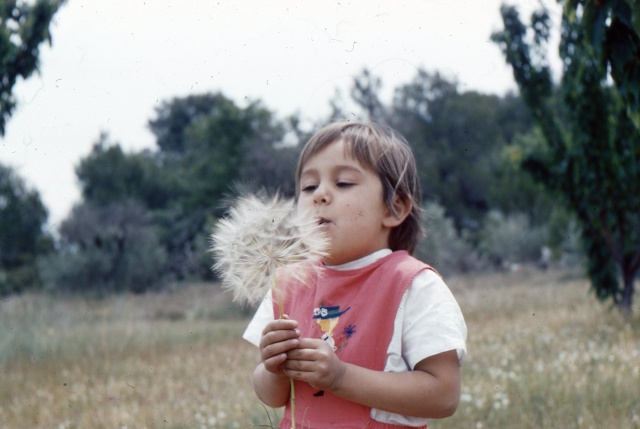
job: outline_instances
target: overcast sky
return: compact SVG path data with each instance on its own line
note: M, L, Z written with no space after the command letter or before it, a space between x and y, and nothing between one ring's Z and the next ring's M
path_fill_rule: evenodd
M419 66L459 81L461 89L501 94L517 88L497 46L490 42L490 33L501 28L499 12L501 0L364 0L358 1L284 0L68 0L56 16L52 29L53 45L42 48L40 74L18 84L14 92L19 104L0 143L0 163L14 167L29 186L38 190L50 213L49 226L53 230L80 198L74 167L88 153L102 130L129 152L155 146L147 125L161 102L176 97L220 91L242 107L249 100L259 99L280 118L298 112L310 122L327 116L329 101L337 90L348 91L353 77L366 67L382 79L388 96L396 85L410 81ZM520 6L525 16L540 3L536 0L512 0L508 3ZM558 7L553 0L541 2L551 8L558 20Z

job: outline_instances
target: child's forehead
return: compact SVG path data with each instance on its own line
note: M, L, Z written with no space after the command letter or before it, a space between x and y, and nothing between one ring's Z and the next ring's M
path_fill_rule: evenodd
M365 162L356 155L354 144L344 139L338 139L315 149L309 155L302 165L303 169L309 164L320 159L331 161L338 163L342 160L355 163L359 166L365 168L369 167L366 162Z
M368 141L360 140L349 136L337 135L332 138L324 138L312 139L309 143L303 150L299 160L296 175L296 182L297 186L302 177L312 174L313 166L309 164L315 164L320 161L327 161L326 155L330 157L328 161L331 163L331 157L338 158L334 160L336 164L342 159L346 163L353 163L359 170L373 173L378 175L379 171L379 167L374 160L378 158L372 151Z

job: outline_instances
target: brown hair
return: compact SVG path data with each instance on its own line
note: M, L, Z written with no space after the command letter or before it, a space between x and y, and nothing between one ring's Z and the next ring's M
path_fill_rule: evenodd
M296 173L296 192L299 196L300 188L299 183L303 168L310 158L332 143L341 140L345 143L346 149L350 155L366 168L370 168L377 173L382 183L384 203L391 212L396 214L394 203L396 196L411 204L412 208L406 219L391 231L389 241L390 250L407 250L411 255L424 234L421 222L421 198L420 185L414 155L407 141L396 130L376 124L348 121L331 123L321 129L307 142L300 155Z

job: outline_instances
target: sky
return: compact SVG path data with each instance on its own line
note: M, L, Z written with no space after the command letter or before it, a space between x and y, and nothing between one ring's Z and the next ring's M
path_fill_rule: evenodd
M243 108L250 101L259 100L280 119L297 112L309 125L329 115L329 101L338 92L346 98L353 78L366 67L383 80L383 96L390 100L393 88L412 79L419 67L457 81L461 91L471 90L502 95L517 88L499 48L489 40L492 32L501 29L499 10L502 0L383 0L337 1L323 0L68 0L55 17L51 29L53 45L41 48L40 73L18 83L13 91L19 105L8 123L5 136L0 139L0 164L11 166L30 188L38 191L49 212L48 230L54 231L80 200L80 190L74 170L81 159L87 156L102 131L129 153L156 146L148 125L161 103L189 95L220 92ZM559 22L559 8L554 0L511 0L525 18L540 2L550 8L555 22Z

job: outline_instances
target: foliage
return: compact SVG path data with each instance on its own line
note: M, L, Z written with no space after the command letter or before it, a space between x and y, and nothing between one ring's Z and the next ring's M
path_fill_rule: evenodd
M360 75L355 76L353 80L353 86L350 94L353 101L362 108L366 115L368 121L383 123L388 122L388 110L381 100L379 94L382 87L382 80L378 77L373 75L369 70L365 68Z
M229 194L231 184L242 179L246 170L256 167L259 171L259 165L248 166L246 160L248 154L254 151L258 152L275 143L273 131L270 127L270 113L257 104L253 104L244 109L237 106L230 100L218 95L216 108L208 115L200 118L189 125L185 131L185 142L184 162L180 164L190 185L187 189L188 194L185 204L188 209L205 209L213 211L222 199Z
M156 129L165 120L173 123L175 118L191 117L179 127L175 127L171 137L180 141L181 152L168 152L164 147L175 147L179 144L162 143L164 134L157 134L160 151L158 155L163 161L164 175L177 178L180 187L173 197L168 209L152 213L160 226L161 242L168 252L170 269L179 279L194 276L202 277L203 267L199 254L202 250L201 237L208 236L207 225L223 213L223 202L233 194L235 183L255 184L269 190L284 190L284 194L292 194L295 160L290 147L279 148L275 145L283 139L283 126L275 120L272 113L256 101L243 108L237 106L233 101L219 94L196 97L176 98L164 108L173 113L167 118L161 116L154 122ZM207 112L191 116L181 110ZM177 128L181 129L181 136L177 136ZM212 276L211 271L207 269L207 276Z
M512 144L516 136L529 130L532 124L531 119L520 99L512 95L503 97L481 94L474 91L460 92L457 84L439 75L419 70L411 82L396 88L392 106L387 115L389 124L400 131L413 146L421 176L423 197L424 201L436 201L445 208L446 215L452 217L457 230L466 230L473 234L479 230L485 215L493 208L508 211L521 211L538 220L533 214L546 204L535 186L519 186L528 180L522 173L511 168L503 155L504 149Z
M148 208L153 210L167 207L175 194L179 191L179 182L171 175L167 175L155 155L146 150L139 153L126 154L118 144L109 143L107 133L102 133L88 156L81 160L76 169L76 173L84 200L99 205L106 205L115 202L133 199L140 201Z
M580 31L584 33L588 48L599 63L602 70L609 70L617 91L626 107L626 112L636 128L640 128L640 11L637 0L608 0L604 1L588 0L566 0L564 6L564 13L566 18L571 24L579 27Z
M160 246L146 210L137 202L130 200L103 206L96 205L87 202L75 207L71 215L60 227L62 249L59 253L48 258L41 265L49 289L74 291L102 295L107 293L129 291L138 293L158 287L164 273L163 267L166 260L164 249Z
M528 148L521 164L547 189L560 196L579 222L586 251L588 270L596 295L603 300L609 298L624 311L631 311L636 273L640 266L640 128L634 127L627 113L629 109L619 86L610 86L607 73L585 35L584 26L592 16L588 14L565 16L562 25L560 53L564 66L564 73L558 97L555 92L545 54L550 31L549 17L545 10L533 13L530 29L523 25L514 7L503 7L501 11L505 28L502 32L494 34L493 39L501 46L507 61L511 65L521 93L545 139L545 143ZM622 274L623 286L619 283L618 272ZM634 65L640 65L639 56ZM630 38L630 46L636 43Z
M259 102L251 102L244 109L221 93L208 93L175 98L164 102L156 111L156 118L149 121L149 127L155 135L160 157L166 167L181 169L183 181L190 184L185 191L191 193L190 204L207 206L229 194L231 185L235 182L251 182L271 192L279 191L285 195L292 196L294 191L293 180L298 149L290 145L283 145L285 124L275 119L273 114ZM297 130L296 117L289 119L291 129ZM195 184L202 183L202 188L191 188ZM296 136L295 144L300 139Z
M532 226L528 217L521 213L514 213L507 216L496 210L492 210L485 219L481 233L482 237L480 244L480 249L493 265L499 267L508 267L513 264L518 264L536 262L540 261L541 251L546 242L545 228Z
M206 238L215 218L223 213L223 202L234 193L235 183L243 183L245 187L259 186L272 192L280 191L283 195L293 195L294 189L293 180L298 147L278 145L284 138L284 125L274 119L273 114L257 102L253 102L243 109L221 93L193 95L164 102L157 111L157 117L148 124L157 137L158 151L147 150L139 153L124 153L119 144L109 143L107 134L102 134L89 155L80 162L76 170L85 202L103 208L135 200L146 210L160 245L166 255L165 271L176 279L197 278L212 278L209 259L205 264Z
M34 3L23 1L10 0L0 3L0 136L4 135L7 122L17 103L12 95L13 89L19 78L27 79L38 68L39 46L45 41L52 42L49 27L53 18L63 1L64 0L38 0Z
M300 127L296 116L281 122L259 102L250 102L242 108L219 92L175 98L162 104L149 124L157 139L158 150L141 153L124 153L118 145L110 144L106 135L102 135L87 158L83 159L76 169L85 201L102 206L133 199L145 207L167 257L166 269L177 279L210 278L212 274L202 255L206 247L203 237L223 212L224 202L239 192L258 188L287 197L294 196L294 174L301 143L309 137ZM382 80L365 71L362 76L356 77L351 96L373 119L391 124L404 133L414 145L423 176L426 201L439 201L454 220L456 241L450 245L459 249L447 253L447 263L455 270L470 270L479 267L473 247L484 216L492 206L508 211L544 212L536 187L516 188L529 179L505 163L503 150L517 135L529 129L531 121L519 99L512 95L503 98L475 93L460 93L456 84L421 71L412 82L397 89L394 104L387 106L378 98ZM463 256L462 247L472 253ZM475 238L467 230L476 230ZM439 249L439 259L445 254Z
M27 190L22 182L13 171L0 165L0 296L8 293L20 291L41 284L35 260L38 253L50 250L52 244L50 238L45 235L42 228L48 216L45 208L36 192ZM0 3L0 136L4 135L7 123L16 105L13 90L19 78L28 79L38 68L39 47L44 40L51 43L50 22L64 0L39 0L32 4L22 1L11 0Z
M11 168L0 166L0 296L32 287L39 287L40 281L36 266L37 255L51 249L51 238L42 230L48 215L38 193L27 188L25 184Z
M220 104L228 104L229 100L220 94L204 94L200 95L191 95L181 98L174 98L171 100L162 102L160 107L156 108L156 115L155 119L150 120L148 124L150 129L156 137L156 143L160 151L167 154L184 154L186 147L185 141L187 128L201 117L212 115L218 110Z
M426 236L420 243L416 251L416 256L432 266L442 275L446 276L456 273L476 272L486 268L480 255L473 247L470 241L464 232L458 232L455 227L451 218L446 217L444 208L436 203L427 203L424 208L423 219Z

